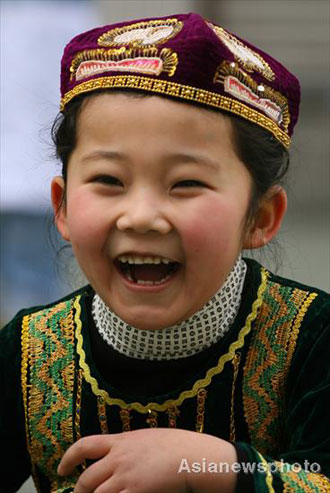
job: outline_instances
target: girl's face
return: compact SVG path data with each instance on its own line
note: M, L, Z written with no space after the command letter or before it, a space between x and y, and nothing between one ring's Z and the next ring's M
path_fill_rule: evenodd
M252 181L248 171L235 154L232 139L230 120L224 116L196 107L155 96L140 98L119 94L104 94L91 97L83 107L78 122L77 143L69 162L65 204L56 220L63 237L71 242L76 257L89 282L104 301L115 313L129 324L145 330L162 328L173 325L187 318L200 309L222 285L232 268L243 246L245 219L251 195ZM177 263L173 274L171 264L140 264L146 257L166 259ZM58 177L53 182L53 197L63 184ZM130 256L134 264L119 262Z

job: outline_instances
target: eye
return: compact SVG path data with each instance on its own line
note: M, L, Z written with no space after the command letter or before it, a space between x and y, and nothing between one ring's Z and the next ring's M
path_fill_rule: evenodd
M184 180L175 184L173 188L181 187L184 188L199 187L203 187L207 186L202 182L197 180Z
M122 182L118 179L117 178L110 175L102 175L95 177L93 180L93 182L109 185L114 186L123 186Z

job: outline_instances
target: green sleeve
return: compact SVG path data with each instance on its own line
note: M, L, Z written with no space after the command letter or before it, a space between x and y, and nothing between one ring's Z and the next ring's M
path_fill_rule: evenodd
M253 469L254 488L257 493L270 492L316 492L321 493L330 492L330 356L330 305L328 297L324 303L316 303L313 311L309 317L309 323L299 335L298 344L291 365L287 380L283 413L283 424L286 438L282 449L276 457L270 457L262 454L251 445L245 442L236 443L247 456L249 467Z
M2 453L2 458L0 462L0 468L1 488L7 493L16 492L31 474L31 466L26 444L25 425L24 411L20 378L21 358L21 347L20 343L21 327L21 318L20 313L6 326L0 330L0 389L1 393L0 406L0 441Z

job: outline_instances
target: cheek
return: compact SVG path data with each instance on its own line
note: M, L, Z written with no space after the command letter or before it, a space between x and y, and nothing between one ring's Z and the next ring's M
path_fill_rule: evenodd
M229 254L240 244L242 237L242 219L244 216L244 210L240 211L237 204L223 198L216 197L200 202L197 206L190 209L181 225L182 240L186 249L187 249L193 254L200 254L214 251L217 254L224 254L227 250Z
M71 243L78 248L85 245L93 244L97 245L103 234L107 229L106 208L100 206L97 201L93 200L86 194L77 192L70 195L67 204L67 221L70 233Z

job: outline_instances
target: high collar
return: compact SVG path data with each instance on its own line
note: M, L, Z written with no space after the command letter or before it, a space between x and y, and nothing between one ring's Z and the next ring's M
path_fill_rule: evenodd
M148 360L167 360L183 358L196 354L206 349L218 341L228 331L236 316L240 305L246 270L246 263L239 257L223 285L215 295L198 311L189 318L174 326L153 330L142 330L131 326L118 317L103 301L98 294L94 295L92 306L92 314L97 329L104 341L120 353L132 358Z

